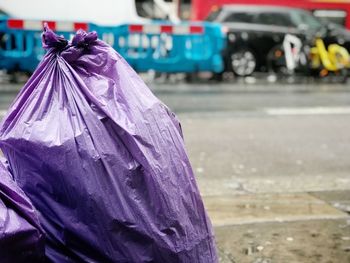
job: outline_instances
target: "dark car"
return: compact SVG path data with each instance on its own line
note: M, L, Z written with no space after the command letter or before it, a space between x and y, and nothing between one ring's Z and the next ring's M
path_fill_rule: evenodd
M350 33L342 27L329 24L327 25L322 21L313 16L310 12L300 9L284 7L268 6L240 5L225 5L210 14L207 20L221 23L227 29L227 48L224 53L226 70L240 76L246 76L251 74L255 71L268 71L268 59L269 55L276 47L281 45L286 34L291 34L297 36L303 41L306 39L312 39L316 36L320 36L324 39L326 44L333 43L338 43L345 46L349 51L350 47Z

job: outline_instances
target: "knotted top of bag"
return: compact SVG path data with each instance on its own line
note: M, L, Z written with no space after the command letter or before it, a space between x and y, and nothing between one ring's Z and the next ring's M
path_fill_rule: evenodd
M87 48L97 40L97 34L95 31L91 32L86 32L83 30L78 30L76 34L71 41L66 40L63 36L56 35L45 23L44 27L44 31L42 35L42 42L43 48L48 49L52 49L58 52L62 51L71 47L73 47L81 49L81 48L85 49Z

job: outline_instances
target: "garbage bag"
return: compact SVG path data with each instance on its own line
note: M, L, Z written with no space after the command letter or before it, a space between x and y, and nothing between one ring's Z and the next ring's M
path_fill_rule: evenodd
M40 225L38 215L29 199L13 180L12 176L1 160L0 163L0 261L4 263L37 262L42 262L45 256L44 249L44 236L43 231Z
M0 131L0 146L10 163L14 176L40 213L42 225L46 233L46 255L52 262L70 262L74 261L95 262L203 262L207 263L218 262L211 224L206 213L185 148L180 125L174 114L154 96L148 87L116 51L98 38L96 33L79 31L70 42L46 29L43 35L44 48L49 50L10 108L2 123Z

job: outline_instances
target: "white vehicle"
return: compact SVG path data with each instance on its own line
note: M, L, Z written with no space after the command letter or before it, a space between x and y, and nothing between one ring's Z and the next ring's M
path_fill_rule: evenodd
M96 23L94 24L109 26L117 25L127 23L141 23L147 21L147 20L137 15L135 4L135 0L100 0L96 1L88 0L19 0L0 0L0 10L12 17L15 18L30 20L43 20L85 22Z

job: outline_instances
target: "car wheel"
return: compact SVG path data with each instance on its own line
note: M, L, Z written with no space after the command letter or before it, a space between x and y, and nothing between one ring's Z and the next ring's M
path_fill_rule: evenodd
M231 53L230 61L231 63L231 68L234 74L238 76L248 76L252 74L255 71L257 62L256 59L254 52L249 49L243 48L245 49L240 49Z

